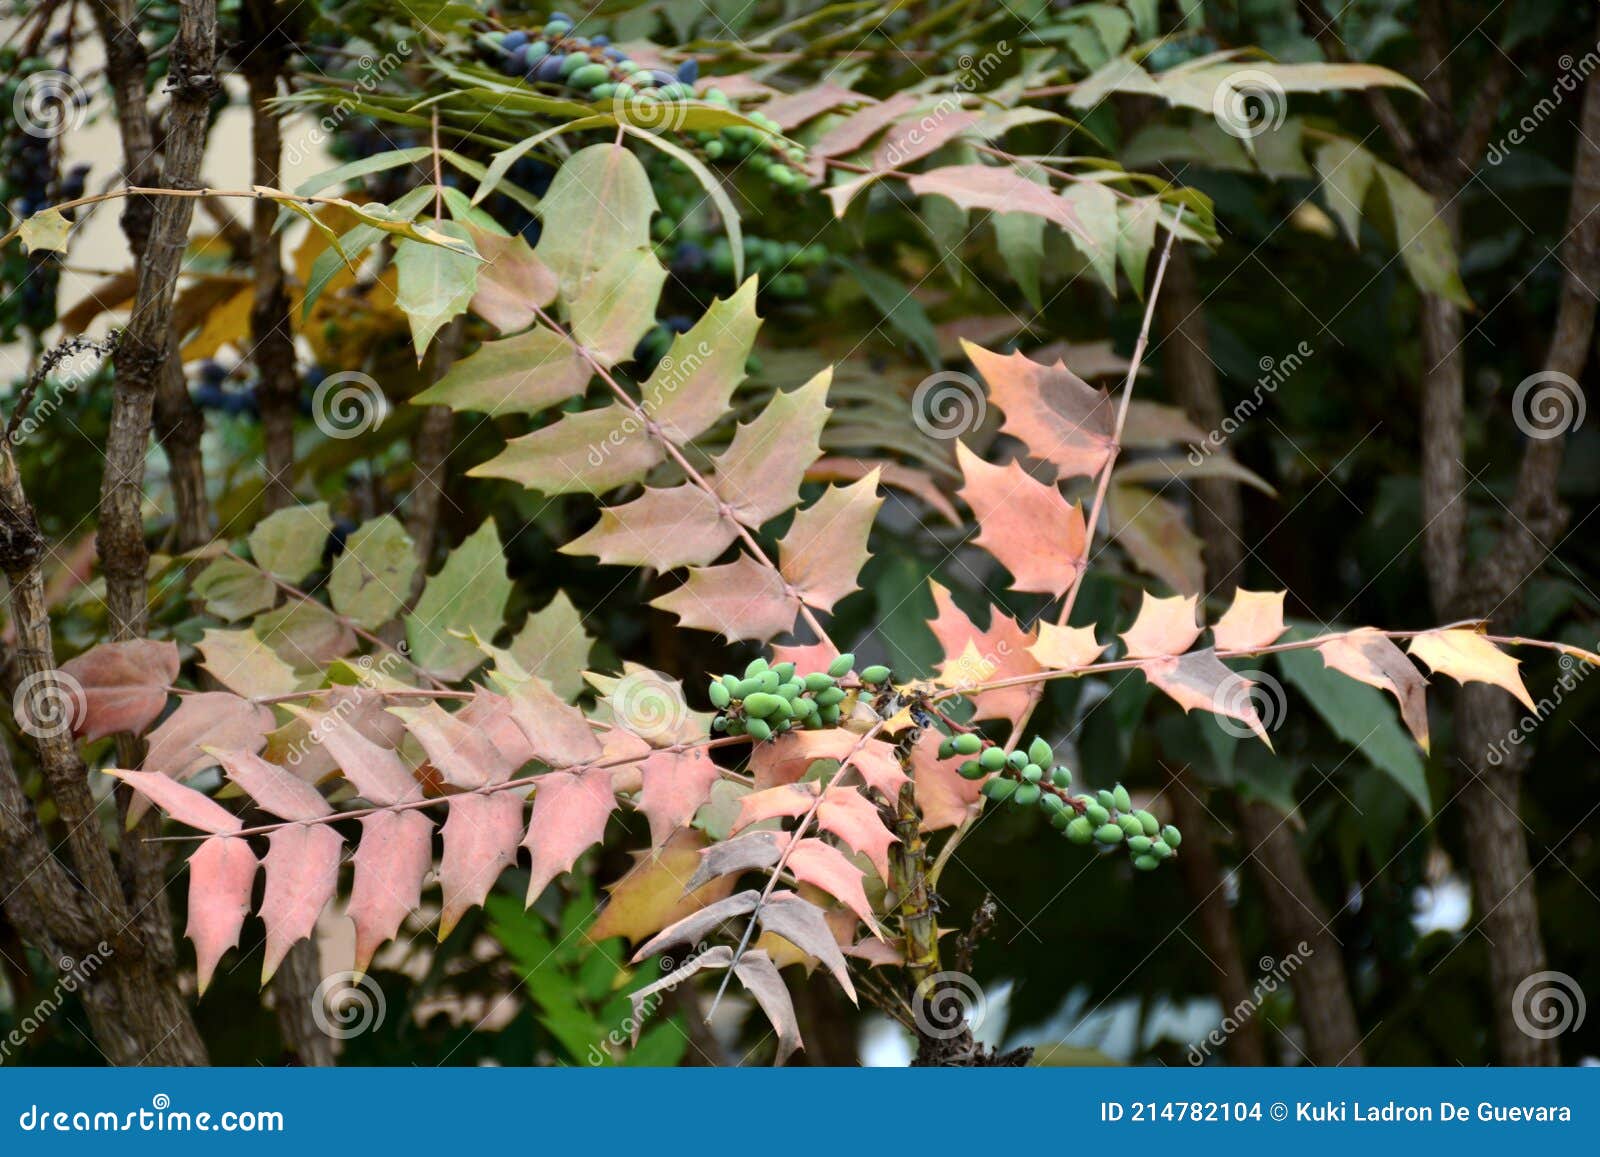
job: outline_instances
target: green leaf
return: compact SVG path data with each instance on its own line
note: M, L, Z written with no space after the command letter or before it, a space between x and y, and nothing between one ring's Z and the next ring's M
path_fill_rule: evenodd
M495 524L491 517L450 555L441 569L429 579L413 612L405 617L410 658L424 670L447 681L461 679L484 661L481 652L470 640L457 635L471 632L490 640L503 626L505 609L512 590Z
M1423 764L1413 741L1400 721L1392 700L1379 690L1343 676L1326 667L1320 655L1309 649L1278 652L1275 658L1287 679L1304 693L1316 711L1338 737L1356 747L1367 760L1382 771L1416 803L1426 817L1431 815L1431 804ZM1310 632L1298 625L1285 636L1286 640L1309 637Z
M431 156L432 150L426 145L411 148L392 150L359 159L316 174L297 186L294 191L299 196L312 196L328 188L363 177L420 161Z
M557 276L568 305L587 278L605 267L616 255L651 248L650 219L659 206L643 166L631 152L619 145L599 144L576 153L559 168L539 209L543 227L536 254Z
M589 656L595 640L586 630L581 615L565 592L558 592L548 605L539 611L530 613L508 649L525 670L549 683L553 690L570 704L586 687L581 673L589 666Z
M1005 213L995 212L991 219L999 252L1003 262L1034 309L1041 312L1044 307L1041 286L1041 269L1044 251L1045 218L1029 213ZM1048 187L1048 179L1034 167L1020 164L1016 166L1019 174L1036 184Z
M840 264L844 266L888 324L913 344L921 355L935 368L940 364L936 332L923 307L900 280L880 270L840 257Z
M440 381L411 398L412 405L445 405L457 411L468 410L497 415L505 413L535 413L584 393L591 378L591 369L566 337L541 326L502 340L483 343L472 355L456 363Z
M664 152L688 169L713 202L730 244L734 281L741 284L744 279L744 259L741 220L737 207L719 179L691 152L677 145L665 137L643 131L630 125L625 127L625 131Z
M1395 242L1400 257L1411 277L1422 290L1468 309L1474 306L1459 276L1457 257L1449 228L1434 198L1394 167L1379 163L1376 170L1390 208Z
M1067 231L1068 238L1082 254L1110 293L1115 297L1117 288L1116 272L1120 228L1116 195L1109 187L1098 182L1076 181L1061 194L1077 214L1081 229Z
M248 539L252 557L257 565L269 574L287 583L297 584L320 566L332 526L327 503L318 502L313 504L282 509L266 517L253 529Z
M419 363L437 330L467 310L476 287L479 259L471 251L470 237L464 225L455 221L435 221L433 228L443 234L461 239L467 249L466 253L405 238L397 242L394 259L398 277L396 304L407 315Z
M375 629L387 623L403 606L409 596L412 580L418 565L415 546L399 520L391 514L362 524L348 539L344 551L335 562L329 582L329 593L334 609L365 629Z
M328 284L347 263L351 262L384 235L383 231L371 225L359 224L331 241L329 249L318 255L313 264L301 308L302 319L308 317L316 302ZM413 215L432 199L432 187L422 186L409 192L390 204L390 212L399 215ZM332 232L318 221L317 228L324 233Z
M650 246L614 252L600 268L582 277L575 291L567 297L573 336L603 364L610 366L629 359L641 338L654 326L657 306L668 273Z
M755 313L757 282L753 275L729 298L716 300L691 329L675 337L667 354L641 389L641 407L660 425L666 438L681 445L709 429L728 409L733 392L745 378L746 364L762 321Z
M1139 298L1143 299L1148 256L1155 244L1161 207L1159 198L1151 197L1121 202L1118 207L1117 258Z
M1376 162L1375 158L1357 142L1343 137L1326 141L1318 146L1313 156L1314 165L1321 179L1324 196L1329 210L1341 224L1353 245L1359 246L1362 208L1372 183Z
M278 590L272 579L259 568L232 556L225 555L216 559L193 580L193 590L203 601L208 612L230 622L270 609L276 603Z

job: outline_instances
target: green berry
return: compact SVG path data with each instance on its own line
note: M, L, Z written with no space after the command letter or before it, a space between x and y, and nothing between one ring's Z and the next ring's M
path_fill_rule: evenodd
M1156 818L1149 812L1141 809L1134 812L1134 816L1139 822L1145 835L1153 837L1160 831L1160 825Z
M940 741L938 748L938 758L941 760L947 760L951 758L956 754L953 740L946 738Z
M1075 817L1075 813L1068 809L1053 811L1050 817L1051 824L1055 829L1063 831L1067 828ZM1046 795L1045 800L1060 798Z
M727 717L718 715L711 720L711 731L721 733L727 731L728 721Z
M967 760L959 768L959 774L964 778L970 780L976 780L984 778L987 773L978 760Z
M1163 860L1171 857L1174 853L1170 846L1161 840L1156 840L1152 844L1149 852L1159 860Z
M1160 861L1154 856L1149 854L1145 854L1134 857L1133 863L1135 868L1142 871L1149 871L1154 869L1158 866Z
M1002 802L1012 797L1018 788L1018 784L1013 780L998 778L992 778L983 785L982 794L987 798L996 802Z
M847 692L843 689L835 686L817 692L815 698L820 707L834 707L846 698Z
M1064 814L1068 809L1063 799L1058 795L1051 793L1047 793L1042 796L1041 803L1045 810L1054 815Z
M1072 776L1070 770L1063 766L1055 769L1052 773L1051 780L1054 785L1061 789L1066 789L1070 788L1072 781Z
M731 689L732 698L738 700L746 699L751 695L760 691L760 684L754 679L745 678L737 681L735 687Z
M1129 838L1127 842L1130 852L1137 854L1143 854L1149 851L1152 845L1152 841L1149 837L1142 835L1137 835Z
M1137 819L1130 815L1121 815L1116 821L1128 837L1143 834L1143 828Z
M1007 763L1013 768L1019 771L1026 766L1029 761L1025 752L1018 750L1014 750L1007 757Z
M801 695L804 689L802 683L792 680L780 684L775 692L781 696L792 701Z
M1174 826L1169 824L1164 827L1161 832L1161 838L1169 847L1175 849L1180 846L1182 839L1180 831Z
M614 98L623 86L608 82L595 85L588 94L591 100L599 101ZM674 225L669 219L663 218L656 223L664 226L661 235L663 239L673 231Z
M1024 781L1035 784L1039 783L1043 776L1043 771L1038 765L1030 762L1021 769L1021 776Z
M1086 807L1084 813L1096 827L1108 823L1110 811L1097 803L1089 802Z
M1119 825L1112 823L1105 823L1096 828L1094 832L1094 838L1101 843L1105 844L1114 845L1122 841L1125 835L1124 831Z
M1114 805L1118 811L1126 812L1131 810L1131 799L1125 787L1119 783L1114 787L1113 794Z
M876 685L883 684L890 678L891 672L887 666L881 665L873 665L861 671L861 678L864 683Z
M779 696L764 692L758 692L746 698L744 703L745 711L751 716L758 718L768 717L776 713L780 708L787 706Z
M573 52L564 59L560 68L560 72L563 77L570 79L572 75L580 68L586 67L593 63L588 56L580 52Z
M994 772L1001 770L1006 764L1006 755L1002 748L996 747L989 747L983 751L979 761L985 771Z
M766 660L758 657L750 662L745 671L745 678L753 678L766 671L769 666Z
M813 693L829 689L834 687L834 679L826 673L816 672L805 676L803 683L805 689Z
M721 159L725 153L726 147L722 141L714 139L707 143L704 147L704 151L708 159L715 161Z
M840 716L840 709L838 705L826 705L819 708L818 717L820 723L825 726L832 726L838 723Z
M1053 751L1049 743L1041 737L1035 737L1029 745L1028 754L1030 761L1038 765L1042 768L1048 769L1053 764Z
M792 680L795 673L795 663L786 661L775 665L772 668L779 676L781 680L786 682Z
M848 674L854 663L854 656L851 652L839 656L827 667L827 674L835 678L841 678Z
M1043 793L1037 783L1023 783L1018 786L1013 794L1014 801L1021 806L1030 806L1038 803Z
M756 681L759 688L762 692L772 693L776 692L781 682L776 672L771 670L766 670L756 675Z
M1069 822L1064 830L1068 839L1079 845L1086 845L1092 840L1094 833L1094 825L1085 817L1080 815Z
M1110 791L1102 789L1097 792L1097 799L1100 805L1109 812L1116 809L1116 803L1114 795Z
M708 689L708 693L711 703L720 710L729 706L731 699L730 691L720 681L711 683Z
M960 735L954 739L953 744L955 751L962 755L967 756L976 755L983 746L981 737L975 733L968 732Z
M772 735L772 729L766 721L758 718L752 718L747 721L748 734L758 742L770 739Z

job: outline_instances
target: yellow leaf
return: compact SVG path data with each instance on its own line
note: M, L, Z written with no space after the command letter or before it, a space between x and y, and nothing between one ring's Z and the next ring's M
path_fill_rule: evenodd
M20 227L20 239L29 253L45 251L66 253L68 248L68 239L72 225L58 209L47 209L24 220Z
M1241 589L1237 590L1230 608L1213 627L1214 642L1219 651L1249 651L1272 644L1286 630L1283 618L1285 591L1258 592Z
M1131 628L1120 636L1126 644L1128 658L1145 658L1177 655L1187 650L1199 635L1201 629L1196 622L1197 596L1155 597L1144 591L1139 613Z
M1519 661L1502 651L1477 632L1465 629L1445 629L1426 632L1415 637L1409 645L1410 653L1423 662L1435 673L1448 675L1462 683L1477 681L1499 686L1518 698L1531 712L1538 710L1519 673Z
M1069 670L1087 666L1093 663L1105 649L1106 645L1097 642L1093 627L1065 627L1043 621L1040 625L1039 641L1029 648L1030 653L1045 667L1058 670Z

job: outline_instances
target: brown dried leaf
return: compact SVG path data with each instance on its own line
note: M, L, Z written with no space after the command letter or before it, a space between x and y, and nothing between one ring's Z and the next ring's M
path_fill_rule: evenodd
M1425 696L1426 680L1400 649L1386 636L1372 628L1362 628L1344 635L1331 638L1315 647L1328 667L1396 696L1404 722L1425 752L1431 747Z

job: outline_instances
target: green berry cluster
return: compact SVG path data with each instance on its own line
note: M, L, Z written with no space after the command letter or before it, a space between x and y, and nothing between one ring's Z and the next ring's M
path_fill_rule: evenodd
M521 78L529 84L551 86L568 90L592 101L634 97L647 102L692 99L697 70L692 60L675 71L644 68L603 36L586 37L575 34L572 18L556 11L541 28L483 32L479 42L480 52L507 75Z
M791 661L771 665L761 657L749 663L742 676L727 674L709 682L708 696L718 712L712 723L712 731L732 735L747 735L760 742L795 728L824 728L838 725L845 700L856 687L843 683L854 666L854 655L845 653L833 661L826 670L801 675ZM888 682L890 673L887 667L871 666L858 673L860 686L877 686Z
M698 132L691 135L707 160L725 162L756 172L778 188L802 188L809 182L802 168L807 156L803 146L785 139L781 125L758 110L744 113L754 125L730 125L714 132ZM702 96L710 104L730 106L731 102L721 89L711 86Z
M958 772L969 780L984 779L983 796L997 803L1006 802L1025 807L1038 806L1047 813L1053 826L1075 844L1092 845L1107 852L1125 844L1136 868L1150 871L1174 854L1181 841L1181 832L1170 824L1163 827L1151 812L1133 808L1129 794L1123 785L1091 794L1073 795L1071 770L1055 765L1051 745L1040 736L1010 753L975 732L963 732L940 743L939 758L967 757Z

